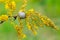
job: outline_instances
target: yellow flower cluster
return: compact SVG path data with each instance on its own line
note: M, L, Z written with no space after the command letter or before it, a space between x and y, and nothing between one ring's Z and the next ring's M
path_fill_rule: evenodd
M8 11L8 14L11 18L13 14L12 14L15 10L16 9L16 5L15 1L11 1L9 0L5 2L5 9L9 10Z
M19 39L27 37L26 36L26 35L22 33L22 27L20 27L17 25L15 25L15 29L17 30Z
M52 22L54 21L52 21L46 16L44 16L39 13L35 14L40 18L40 21L41 19L43 23L47 26L49 26L57 30L59 30L55 24Z
M21 12L25 11L25 8L27 4L27 0L23 0L23 4L20 9L19 11Z
M7 2L6 3L5 8L8 9L15 10L16 6L16 5L15 1L10 1L12 2L9 1Z
M31 10L27 11L26 16L28 17L24 20L26 20L26 22L28 29L32 31L34 35L37 35L37 33L35 29L39 29L38 28L35 22L33 21L37 20L33 17L34 11L33 9L29 9ZM29 21L32 20L32 22Z
M27 25L28 29L32 31L34 35L37 35L37 33L34 29L34 28L38 28L34 25L34 27L29 23L27 21Z
M1 15L0 17L0 21L4 21L8 20L8 16L6 15Z
M40 19L42 20L45 25L50 26L55 29L58 30L58 29L54 23L47 17L45 16L41 16Z

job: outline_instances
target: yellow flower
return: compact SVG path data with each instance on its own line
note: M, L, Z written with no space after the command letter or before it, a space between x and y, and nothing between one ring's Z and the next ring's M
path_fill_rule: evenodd
M28 11L32 12L34 11L34 10L33 8Z
M8 2L6 2L5 8L8 9L15 10L16 6L15 1L10 2L9 0Z
M31 30L31 25L28 23L27 22L28 29Z
M12 1L11 4L12 5L12 9L15 9L16 8L16 4L15 1Z
M26 38L26 35L25 34L21 34L22 38Z
M9 7L7 3L5 6L6 9L9 9Z
M8 20L8 16L6 15L2 15L0 18L0 20L4 21Z

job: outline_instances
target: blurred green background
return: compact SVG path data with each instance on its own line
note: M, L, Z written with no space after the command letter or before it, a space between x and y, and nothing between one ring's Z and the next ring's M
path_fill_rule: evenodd
M37 11L44 15L48 16L60 29L60 0L28 0L27 7L26 6L26 11L32 8L33 8ZM45 26L42 28L38 28L40 29L36 32L38 32L37 36L35 36L30 32L26 29L26 26L24 30L27 30L23 32L28 36L24 39L22 40L60 40L60 30L57 31L51 28ZM11 25L9 20L7 21L2 24L0 24L0 40L18 40L17 33L13 26L14 25ZM18 12L20 7L21 7L22 3L23 0L14 0L16 3L16 9L15 13L17 13ZM7 11L4 7L4 3L0 3L0 15L5 14L7 14ZM16 19L15 23L18 24L18 21ZM24 21L24 23L25 23L25 22Z

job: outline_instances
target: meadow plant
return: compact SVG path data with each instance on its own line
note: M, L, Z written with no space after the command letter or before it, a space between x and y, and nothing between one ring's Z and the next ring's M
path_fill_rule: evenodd
M4 1L1 0L0 2L3 3L5 3L5 9L9 11L7 13L9 14L5 15L0 15L0 24L4 23L4 22L9 20L10 19L12 25L14 25L14 27L16 30L18 34L18 40L22 40L20 39L27 37L23 32L24 26L22 20L23 19L24 19L26 23L26 28L27 26L28 30L33 31L31 32L35 35L37 35L37 31L39 28L40 27L38 26L43 27L43 25L45 25L53 28L57 30L58 30L57 26L52 22L54 21L51 21L48 17L43 15L40 13L39 13L33 9L31 9L27 11L25 11L25 8L27 4L27 0L23 0L23 4L20 8L20 9L17 14L18 15L13 15L13 11L14 13L16 9L16 2L15 1L5 0L6 1L2 0ZM17 18L19 22L19 25L16 24L16 26L14 22ZM14 19L15 20L12 19L13 17ZM42 23L41 24L41 22L42 22Z

